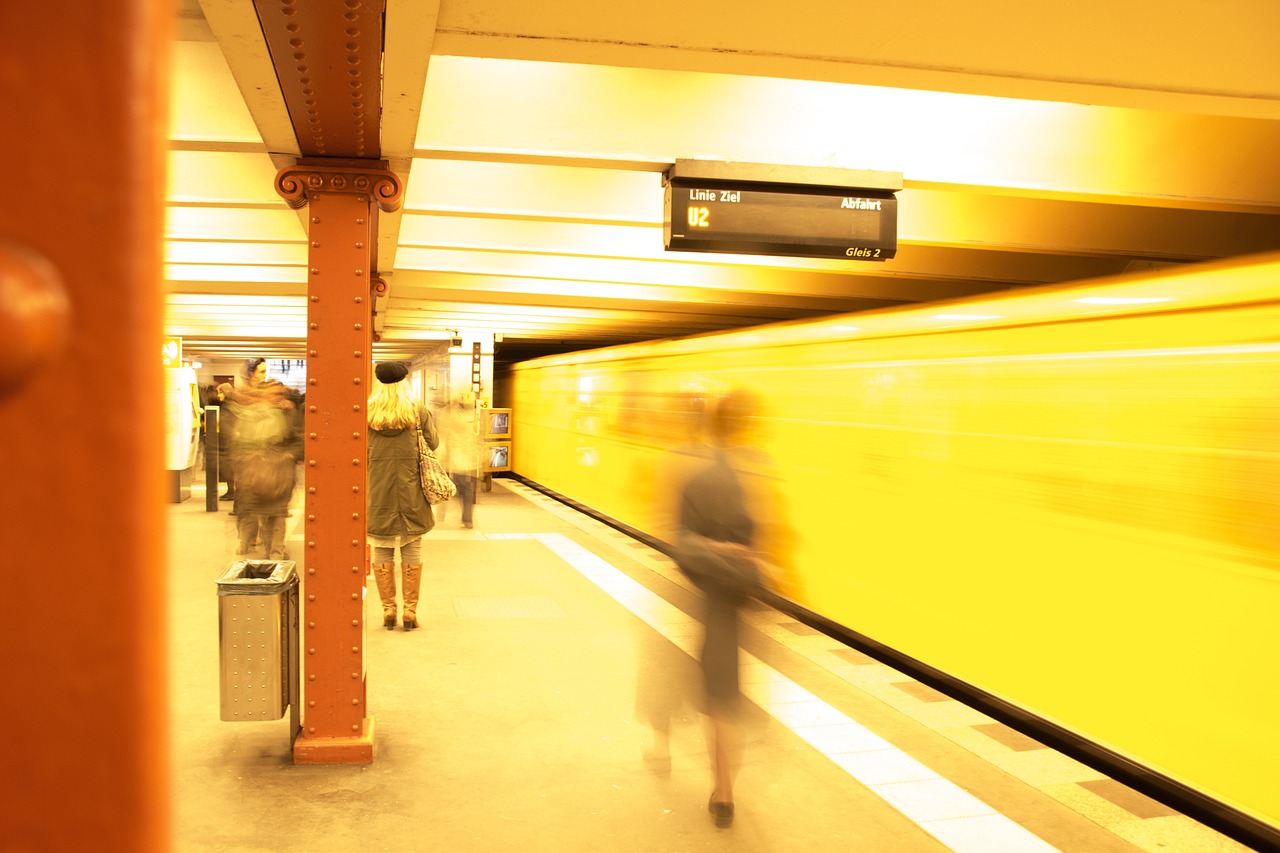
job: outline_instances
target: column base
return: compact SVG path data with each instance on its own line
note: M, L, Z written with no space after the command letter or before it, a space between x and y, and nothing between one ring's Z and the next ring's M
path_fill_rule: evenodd
M337 764L373 764L375 753L374 733L375 729L374 717L370 716L363 719L362 733L348 738L340 737L308 737L304 732L297 737L293 746L293 764L306 765Z

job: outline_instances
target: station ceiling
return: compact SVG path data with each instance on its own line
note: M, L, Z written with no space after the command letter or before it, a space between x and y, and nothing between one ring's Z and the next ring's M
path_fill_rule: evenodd
M522 357L1117 274L1280 249L1280 5L1268 0L1036 3L1019 0L861 4L838 0L583 3L578 0L178 0L174 40L165 239L166 334L181 336L190 358L303 357L306 332L307 219L275 194L275 172L301 155L383 158L406 186L402 208L379 219L377 272L390 286L378 309L375 358L412 358L453 337L501 335L500 357ZM898 253L886 262L668 252L663 247L663 172L679 159L901 172ZM301 89L316 90L304 124Z

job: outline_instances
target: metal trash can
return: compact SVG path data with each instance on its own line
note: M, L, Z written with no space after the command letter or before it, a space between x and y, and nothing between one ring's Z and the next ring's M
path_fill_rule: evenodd
M223 721L257 721L280 719L290 704L290 675L296 666L298 618L298 582L293 561L239 560L229 564L216 582L219 605L220 714Z

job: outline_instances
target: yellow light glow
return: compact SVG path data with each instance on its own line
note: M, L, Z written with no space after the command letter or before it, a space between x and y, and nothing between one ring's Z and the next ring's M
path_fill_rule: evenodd
M1173 297L1108 297L1096 296L1082 298L1074 301L1081 304L1104 305L1126 305L1160 303L1173 301Z

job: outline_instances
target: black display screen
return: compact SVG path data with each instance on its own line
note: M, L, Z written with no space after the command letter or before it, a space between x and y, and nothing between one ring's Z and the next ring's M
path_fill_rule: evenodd
M711 183L672 183L666 187L664 238L667 250L803 256L880 261L891 259L897 251L897 199L890 193L850 189L785 190Z

